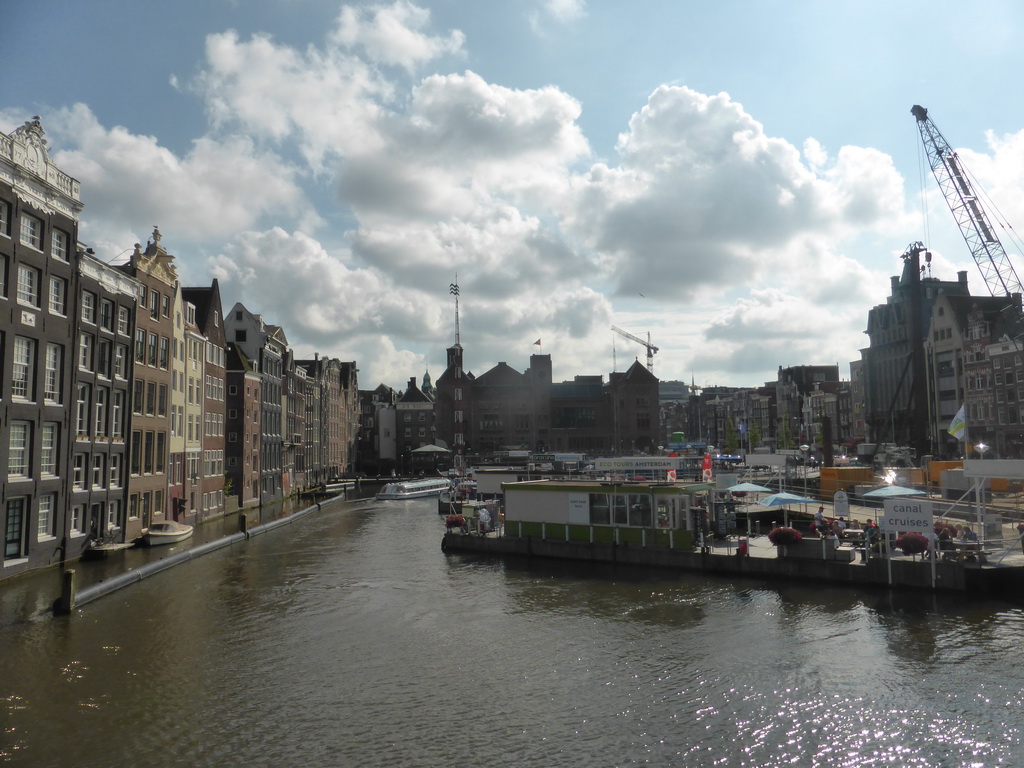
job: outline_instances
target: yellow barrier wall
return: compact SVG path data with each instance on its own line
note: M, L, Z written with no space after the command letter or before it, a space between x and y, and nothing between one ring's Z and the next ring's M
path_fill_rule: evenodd
M840 490L852 493L854 485L861 484L870 484L874 482L874 473L871 467L828 467L820 469L820 487L822 494L831 495Z

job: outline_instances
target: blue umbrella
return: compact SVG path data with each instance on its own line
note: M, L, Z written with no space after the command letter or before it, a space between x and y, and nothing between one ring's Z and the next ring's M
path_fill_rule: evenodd
M756 503L766 507L781 507L793 504L813 504L821 502L788 492L780 492L761 499Z
M770 492L770 488L747 482L746 482L724 489L729 492L749 492L754 493L763 492L765 493Z

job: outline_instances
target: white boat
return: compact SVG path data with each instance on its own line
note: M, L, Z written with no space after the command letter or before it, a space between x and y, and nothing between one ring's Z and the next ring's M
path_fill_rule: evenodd
M179 523L174 521L152 523L143 537L146 546L154 546L177 543L189 538L193 533L193 526Z
M444 491L448 490L450 486L449 480L442 478L429 478L431 479L403 481L386 484L376 496L376 500L395 500L433 496L437 496Z

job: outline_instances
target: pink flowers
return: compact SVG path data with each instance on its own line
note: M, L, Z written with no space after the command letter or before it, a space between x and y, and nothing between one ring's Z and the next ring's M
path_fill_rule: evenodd
M802 534L796 529L789 527L778 527L771 530L768 535L769 541L776 546L784 546L794 544L802 540Z

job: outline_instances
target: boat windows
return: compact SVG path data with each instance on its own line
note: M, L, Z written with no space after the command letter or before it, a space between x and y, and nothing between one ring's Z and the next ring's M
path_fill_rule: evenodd
M629 494L629 526L650 527L652 524L652 515L651 500L649 495Z
M628 498L624 495L615 495L612 497L613 515L613 524L618 525L628 525Z
M608 525L611 521L611 514L607 494L589 494L590 522L593 525Z

